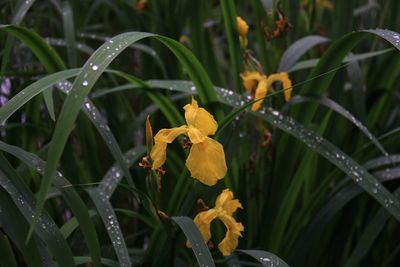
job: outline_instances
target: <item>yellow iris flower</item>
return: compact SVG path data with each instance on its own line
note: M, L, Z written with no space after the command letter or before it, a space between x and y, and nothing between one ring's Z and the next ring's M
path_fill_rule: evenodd
M237 26L239 34L239 39L242 47L246 47L248 42L247 38L247 34L249 29L249 27L245 20L244 21L241 17L237 16Z
M316 6L319 7L325 8L329 10L333 10L334 8L334 3L333 5L332 1L326 0L317 0L316 2ZM311 1L307 0L303 0L300 4L301 7L307 7L312 5L313 3Z
M245 89L253 95L255 100L263 98L267 95L268 91L272 88L272 84L277 81L281 81L283 85L284 91L284 97L285 101L289 101L291 97L292 88L292 84L287 72L283 72L267 76L257 71L245 71L241 76ZM261 107L263 100L255 102L252 106L252 110L255 111Z
M162 166L166 159L166 152L167 144L172 142L181 134L188 136L192 144L189 155L186 161L186 165L190 172L192 177L207 185L212 186L226 175L227 169L223 147L220 143L208 137L216 132L218 125L212 115L203 108L199 108L196 100L192 97L192 103L184 106L185 114L185 118L187 125L169 129L161 129L154 137L155 143L151 151L150 155L153 161L151 169L156 170Z
M233 199L233 193L229 189L225 189L217 198L215 204L215 208L209 209L209 210L198 213L194 219L194 221L202 235L203 239L207 242L211 239L210 224L214 219L218 219L222 221L226 227L227 231L225 236L223 240L219 243L218 247L221 252L224 256L229 256L234 250L238 244L238 239L244 229L243 225L235 220L231 215L239 208L243 208L241 204L238 199Z

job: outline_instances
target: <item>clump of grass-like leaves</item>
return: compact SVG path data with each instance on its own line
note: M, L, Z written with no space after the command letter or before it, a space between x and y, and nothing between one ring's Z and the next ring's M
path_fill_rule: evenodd
M6 1L1 4L0 136L0 266L255 266L396 266L400 257L399 237L400 205L399 81L400 65L399 2L395 1L282 1L263 0L241 1L138 0L98 1Z

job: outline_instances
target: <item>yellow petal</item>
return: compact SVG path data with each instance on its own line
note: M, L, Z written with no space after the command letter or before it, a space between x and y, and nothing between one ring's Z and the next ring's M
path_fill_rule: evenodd
M216 208L221 208L226 211L226 212L228 215L232 215L238 208L243 208L241 204L238 199L233 199L233 193L229 189L225 189L217 198L215 204L216 204Z
M242 79L243 83L243 85L247 91L252 92L252 90L256 87L258 82L264 78L265 76L260 73L261 72L253 71L245 71L240 75Z
M167 143L171 143L177 136L181 134L185 134L187 132L188 128L187 126L182 126L180 127L168 129L162 129L155 135L154 139L155 143L153 147L152 148L150 155L153 161L152 165L152 169L155 170L161 167L164 163L166 159L166 153Z
M209 209L211 210L204 211L197 214L194 220L194 222L197 226L205 241L205 242L209 241L211 237L210 226L211 222L217 217L218 213L219 212L215 209Z
M194 219L194 222L198 228L205 242L208 242L211 238L210 225L213 220L217 217L218 213L219 212L215 209L210 209L210 210L199 212ZM186 242L187 247L191 247L191 246L190 242Z
M226 174L227 170L224 151L222 145L216 141L208 137L206 137L205 141L197 144L193 144L190 151L189 155L186 161L186 165L190 172L192 177L197 179L201 182L207 185L211 186L215 184L218 180L223 178Z
M233 217L226 215L225 215L217 217L224 223L225 227L226 225L227 230L226 234L223 240L219 243L218 247L221 252L224 256L228 256L235 250L238 245L238 239L244 229L243 225L241 223L237 223Z
M249 27L245 20L244 21L241 17L237 16L237 25L238 31L240 36L245 37L247 35L249 28Z
M207 136L202 133L201 131L194 127L190 126L189 126L187 134L190 140L193 144L195 144L199 143L204 142L207 137Z
M161 167L164 163L166 159L166 153L167 143L158 141L157 140L152 148L150 155L152 160L153 160L152 167L153 170L155 170Z
M267 85L267 81L268 80L264 79L259 82L257 87L256 90L254 98L255 100L266 97L268 89ZM258 110L261 106L263 102L263 100L259 100L252 105L252 110L254 111Z
M199 108L197 102L193 97L192 100L192 104L188 104L184 106L185 113L185 117L186 121L189 126L192 126L198 129L202 132L202 134L206 136L215 134L216 131L218 127L217 123L211 114L207 112L204 108Z
M149 114L146 119L145 127L146 131L145 130L146 136L146 143L148 151L152 149L153 143L153 133L150 121Z
M277 81L281 81L282 82L282 86L284 90L284 95L285 101L286 101L290 100L292 88L292 83L290 79L289 78L288 73L284 72L281 72L281 73L269 75L267 81L267 89L269 89L272 85L273 83Z
M167 143L172 143L175 138L176 140L176 137L182 134L186 134L187 130L188 127L184 125L176 128L166 129L162 129L155 135L154 139L157 144L157 141Z

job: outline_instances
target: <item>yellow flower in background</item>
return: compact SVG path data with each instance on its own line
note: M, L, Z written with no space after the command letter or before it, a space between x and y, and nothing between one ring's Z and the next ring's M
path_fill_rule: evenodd
M244 88L253 95L255 100L260 99L266 97L267 93L271 89L274 82L278 81L282 82L284 91L284 97L285 101L289 101L291 97L292 88L292 84L287 72L283 72L267 76L257 71L245 71L241 76ZM261 107L263 100L255 102L252 106L252 110L255 111Z
M186 165L190 172L192 177L207 185L212 186L226 175L227 169L224 151L222 145L208 136L215 134L218 127L217 123L211 114L207 112L204 108L199 108L196 100L192 97L192 103L184 106L185 114L185 118L187 125L169 129L162 129L155 135L154 139L155 143L151 151L150 155L153 161L151 169L156 170L162 166L166 159L166 152L167 144L171 143L181 134L188 136L192 144L189 155L186 161Z
M248 42L247 39L247 35L249 28L249 27L245 20L244 21L241 17L237 16L237 26L239 34L239 39L242 47L246 47Z
M246 37L245 36L247 35L249 27L245 20L244 20L239 16L237 16L237 25L240 36Z
M136 3L136 8L139 10L143 10L147 7L148 3L148 0L137 0Z
M203 239L207 242L211 239L211 235L210 226L211 222L215 219L221 220L224 224L227 230L226 234L223 240L219 243L218 247L221 252L224 256L229 256L234 250L238 244L238 238L242 236L241 233L244 229L243 225L237 222L232 216L235 211L239 208L243 208L241 204L238 199L233 199L233 193L229 189L225 189L217 198L215 204L215 208L209 209L209 210L198 213L194 219L194 221L202 235Z
M329 10L333 10L334 8L334 3L333 5L332 1L326 0L317 0L315 3L317 7L320 7L325 8ZM312 5L314 3L308 0L303 0L300 5L300 6L304 8L304 7L308 7Z

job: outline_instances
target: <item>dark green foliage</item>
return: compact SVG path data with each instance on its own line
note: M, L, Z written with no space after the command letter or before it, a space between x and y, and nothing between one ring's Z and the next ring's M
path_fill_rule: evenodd
M400 120L399 99L400 66L399 1L327 1L282 1L264 0L238 1L140 0L46 1L20 1L0 2L1 66L0 73L0 266L112 266L257 266L397 266L400 258L399 234L400 210L399 192L400 182ZM228 171L226 177L210 188L192 178L184 163L189 151L182 149L183 137L168 145L168 154L161 179L153 172L139 166L146 165L145 119L149 114L154 136L161 128L171 128L186 124L183 108L194 96L215 118L220 126L214 138L224 145ZM238 248L230 257L223 257L217 248L227 231L221 222L211 223L212 239L206 244L192 220L204 205L214 208L215 198L228 187L244 206L235 213L236 220L245 226ZM282 95L285 89L276 84L263 101L263 108L256 112L249 110L253 99L244 89L240 75L250 63L267 75L286 71L293 83L292 99L286 103ZM247 50L240 46L235 16L240 16L250 24ZM288 23L287 31L277 31L279 17ZM185 245L188 239L192 244L192 250Z

